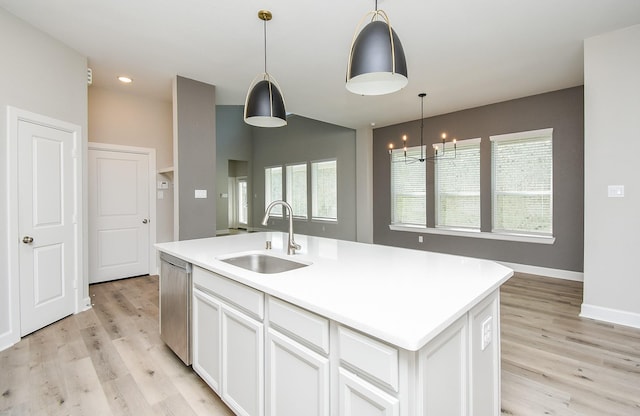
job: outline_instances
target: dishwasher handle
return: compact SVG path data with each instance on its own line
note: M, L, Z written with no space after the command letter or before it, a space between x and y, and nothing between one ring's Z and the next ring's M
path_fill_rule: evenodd
M161 261L166 262L187 272L187 273L191 273L191 263L184 260L168 254L164 252L160 252L160 257Z

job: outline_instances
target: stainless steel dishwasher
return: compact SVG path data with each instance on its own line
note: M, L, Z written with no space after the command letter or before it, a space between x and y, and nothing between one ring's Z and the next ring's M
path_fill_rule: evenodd
M192 279L191 274L191 264L179 258L160 252L161 267L160 272L160 337L186 365L191 365L191 335L190 328Z

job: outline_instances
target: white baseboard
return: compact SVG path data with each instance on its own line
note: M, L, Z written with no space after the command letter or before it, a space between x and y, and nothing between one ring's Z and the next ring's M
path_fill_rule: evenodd
M0 351L2 351L9 348L15 344L20 341L20 337L15 335L14 331L8 331L0 335Z
M547 268L543 267L519 264L514 263L502 262L499 261L499 263L514 270L516 272L538 275L542 276L582 282L584 281L584 276L583 272L579 272Z
M580 317L588 318L631 327L640 329L640 314L616 309L609 308L583 303L581 306L581 310Z
M80 305L79 304L78 312L75 313L79 313L88 310L92 308L91 298L90 297L86 297L86 299L85 297Z

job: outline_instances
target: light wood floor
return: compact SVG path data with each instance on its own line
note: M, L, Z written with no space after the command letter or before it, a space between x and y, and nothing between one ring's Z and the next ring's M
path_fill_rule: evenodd
M640 415L640 330L595 321L578 317L582 300L582 283L521 274L517 274L501 289L502 357L502 401L503 415Z
M162 342L157 335L158 294L157 277L151 276L93 285L89 288L94 306L91 310L66 318L24 338L16 345L0 353L0 415L191 415L230 416L231 412L191 369L184 366ZM596 322L577 317L583 296L581 283L517 274L502 289L502 399L503 415L640 415L640 330Z

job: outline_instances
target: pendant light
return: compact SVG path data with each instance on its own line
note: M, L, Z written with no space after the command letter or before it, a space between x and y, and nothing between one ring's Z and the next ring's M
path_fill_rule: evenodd
M264 23L264 73L260 74L252 81L246 97L244 111L244 121L248 124L259 127L279 127L287 125L286 113L284 100L279 87L276 81L267 71L266 32L266 22L272 19L272 13L267 10L260 10L257 15Z
M387 14L378 8L376 0L375 10L368 12L361 20L356 29L351 46L347 70L346 88L353 93L363 95L381 95L395 92L406 86L408 82L406 61L402 45L396 33L392 28ZM358 34L358 30L370 15L370 22Z

